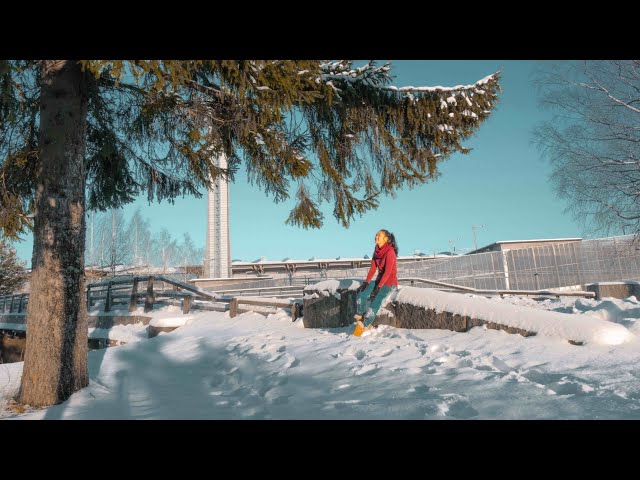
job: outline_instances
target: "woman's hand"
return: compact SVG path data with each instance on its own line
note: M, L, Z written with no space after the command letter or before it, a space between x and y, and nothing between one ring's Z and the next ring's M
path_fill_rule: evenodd
M356 293L358 294L365 290L368 286L369 284L370 283L365 281L356 289Z

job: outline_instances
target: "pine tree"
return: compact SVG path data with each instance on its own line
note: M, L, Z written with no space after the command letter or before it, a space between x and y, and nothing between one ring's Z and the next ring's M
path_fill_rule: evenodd
M15 293L21 290L24 286L28 277L24 262L20 262L17 256L15 249L4 239L0 239L0 295L7 295Z
M456 152L469 152L461 143L472 135L496 106L499 74L491 75L472 85L455 87L398 87L391 85L390 65L370 62L356 68L351 61L183 61L95 61L0 61L0 230L11 238L34 229L32 292L27 312L28 335L20 398L25 404L48 405L62 401L88 383L86 306L84 298L85 190L89 209L104 210L121 207L145 191L149 200L172 200L179 195L201 196L200 191L220 177L231 180L242 162L251 181L279 201L287 200L293 181L298 200L287 221L305 228L319 228L324 220L318 206L325 200L334 204L333 215L345 228L357 216L377 207L379 194L393 195L397 189L437 179L438 164ZM229 168L217 168L213 159L225 153Z

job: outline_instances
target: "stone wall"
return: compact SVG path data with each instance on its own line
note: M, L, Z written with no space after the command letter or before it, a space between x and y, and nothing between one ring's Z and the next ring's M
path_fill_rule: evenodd
M636 296L636 298L640 298L640 282L627 281L625 282L598 282L585 285L586 290L596 293L596 299L600 300L605 297L610 297L622 299L632 296Z
M331 294L325 291L305 291L303 311L304 312L303 323L306 328L332 328L348 326L354 322L354 316L356 313L356 290L338 289L335 294Z

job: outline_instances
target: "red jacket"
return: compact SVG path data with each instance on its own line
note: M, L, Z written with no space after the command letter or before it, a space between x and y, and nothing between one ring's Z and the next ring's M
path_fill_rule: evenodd
M365 282L370 282L377 268L379 272L375 282L381 287L386 285L391 286L398 286L396 262L396 254L392 246L387 243L381 249L376 245L370 269Z

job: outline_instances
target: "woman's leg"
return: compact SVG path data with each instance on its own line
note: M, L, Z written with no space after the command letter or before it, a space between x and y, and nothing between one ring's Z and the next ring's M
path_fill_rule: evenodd
M367 310L368 306L368 298L373 290L375 286L375 282L371 281L365 289L357 295L356 314L364 315Z
M366 315L363 322L364 326L367 327L373 323L375 319L376 315L385 299L394 289L388 285L384 285L380 290L376 296L371 303L370 308L366 311Z

